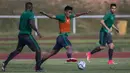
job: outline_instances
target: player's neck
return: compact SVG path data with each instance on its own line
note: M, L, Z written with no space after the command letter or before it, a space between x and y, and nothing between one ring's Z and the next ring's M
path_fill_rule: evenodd
M32 10L27 9L24 11L28 11L32 12Z
M65 14L65 18L68 19L70 18Z
M110 10L111 13L114 14L115 14L115 13Z
M65 16L67 20L68 18L69 20L69 17Z

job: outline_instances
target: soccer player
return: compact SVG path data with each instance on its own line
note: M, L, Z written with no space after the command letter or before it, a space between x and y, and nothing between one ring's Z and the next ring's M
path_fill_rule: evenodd
M100 32L100 41L99 39L100 46L97 47L93 50L92 51L87 53L86 56L87 54L87 60L90 61L91 55L95 54L95 53L100 51L104 49L106 46L106 44L109 48L108 53L109 57L108 64L115 64L113 60L112 60L114 45L112 39L111 30L112 32L111 27L112 27L118 32L119 32L115 25L113 25L115 22L115 12L117 7L116 4L111 4L110 6L110 10L106 13L101 21L102 26Z
M18 42L17 48L12 52L10 54L6 60L2 63L2 71L5 71L5 69L10 60L11 60L16 56L22 51L24 46L27 45L32 51L36 53L35 57L36 61L36 71L39 72L37 71L42 71L42 68L40 67L41 57L41 52L40 48L38 44L34 38L31 33L32 33L32 29L37 32L38 35L41 39L41 35L38 30L35 26L34 23L35 25L34 20L33 5L31 2L27 2L25 5L25 11L21 14L19 26L19 29Z
M46 16L52 19L55 19L59 21L59 29L60 33L59 31L59 36L57 37L55 46L53 48L47 55L43 57L41 63L42 63L46 60L52 56L56 54L60 51L60 49L64 47L67 51L66 53L68 58L66 61L69 62L75 62L78 60L76 58L72 58L72 45L68 38L68 37L70 33L70 29L71 19L75 17L77 17L81 15L85 15L88 14L89 11L87 12L82 13L72 14L73 10L74 9L70 6L66 6L64 9L64 13L63 14L55 15L49 14L45 12L40 12L41 14Z

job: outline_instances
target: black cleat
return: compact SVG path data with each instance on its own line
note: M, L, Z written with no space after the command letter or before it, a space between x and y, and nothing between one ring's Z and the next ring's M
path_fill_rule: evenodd
M5 72L5 68L6 66L4 62L2 64L2 68L1 68L3 72Z
M43 72L45 71L41 68L37 69L36 68L36 72Z
M35 65L35 71L38 72L44 72L44 69L40 67L36 67Z

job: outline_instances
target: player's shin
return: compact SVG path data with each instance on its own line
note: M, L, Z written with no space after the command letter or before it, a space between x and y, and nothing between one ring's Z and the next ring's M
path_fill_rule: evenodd
M7 65L9 61L13 59L16 55L17 55L22 51L18 51L16 50L11 53L10 54L7 59L4 63L6 64L4 65Z
M100 47L101 46L97 47L93 50L92 49L91 54L93 54L102 50Z
M113 54L113 49L110 49L108 50L109 60L112 60Z
M72 58L72 46L69 46L65 49L67 49L67 52L66 52L68 59L65 61L70 62L77 62L77 59L76 58Z
M36 69L40 69L40 66L41 62L40 64L41 60L41 52L36 52L36 57L35 55L36 61Z
M68 58L72 58L72 47L68 47L67 50L67 52L66 53Z

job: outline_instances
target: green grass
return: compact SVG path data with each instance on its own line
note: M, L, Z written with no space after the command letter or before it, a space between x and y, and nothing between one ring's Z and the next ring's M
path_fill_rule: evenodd
M97 46L99 46L98 40L96 39L75 39L71 40L71 41L73 45L73 51L80 51L80 52L92 50L93 49ZM120 51L122 52L123 51L130 51L129 46L130 48L129 42L130 44L130 39L115 39L114 41L115 47L115 51L121 52ZM1 47L0 52L3 52L8 53L12 51L16 48L17 44L17 40L11 40L7 41L0 41L0 49ZM43 52L44 51L48 51L52 49L55 44L55 39L53 40L37 40L39 44L40 44L40 46ZM31 51L27 46L25 47L24 48L23 52L30 52ZM60 51L64 52L67 50L63 49ZM45 43L52 43L50 45ZM3 44L9 44L7 45L1 45ZM44 43L42 44L39 43Z
M113 65L107 65L107 59L103 59L102 57L102 59L98 58L99 59L92 59L90 63L86 62L87 66L86 66L85 70L80 70L77 68L77 64L75 63L65 63L65 59L49 59L48 62L47 60L43 66L42 64L42 68L44 66L46 72L44 73L129 73L130 71L130 59L124 58L119 58L113 59L119 64ZM35 61L33 60L14 60L10 62L7 67L6 72L0 72L3 73L35 73L33 69L34 65L35 65ZM78 59L80 60L84 60L85 62L85 59ZM2 63L2 59L0 62L1 63Z

